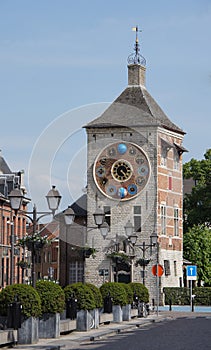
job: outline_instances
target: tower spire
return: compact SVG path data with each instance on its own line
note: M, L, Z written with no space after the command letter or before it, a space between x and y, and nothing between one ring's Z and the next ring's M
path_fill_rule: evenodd
M134 48L134 52L128 56L128 63L131 64L138 64L144 66L146 66L146 60L140 53L140 48L138 34L140 32L142 32L142 30L139 30L138 26L131 28L133 29L131 30L136 32L136 36Z

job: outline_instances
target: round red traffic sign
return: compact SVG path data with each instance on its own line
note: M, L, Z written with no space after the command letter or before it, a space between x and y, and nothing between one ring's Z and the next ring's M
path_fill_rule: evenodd
M161 277L163 275L164 269L162 265L158 264L154 265L152 267L152 274L155 276Z

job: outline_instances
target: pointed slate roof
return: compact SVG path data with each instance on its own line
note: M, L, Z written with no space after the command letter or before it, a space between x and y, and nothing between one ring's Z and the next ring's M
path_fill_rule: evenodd
M177 126L170 120L152 97L144 87L140 86L132 86L126 88L120 95L108 108L101 116L92 121L86 125L86 128L98 128L123 126L127 127L150 126L161 126L167 129L178 132L178 133L185 134L183 130Z
M3 174L12 174L12 173L8 165L5 160L1 155L0 158L0 170L2 173Z
M92 128L117 127L122 127L155 126L159 126L185 135L185 132L171 121L166 115L146 89L144 85L134 83L134 84L128 86L116 99L106 110L101 116L95 119L85 126L86 129ZM142 68L140 65L135 65L137 69L135 79L132 75L132 81L136 82L139 78L138 74L144 74L139 72ZM131 81L130 74L135 74L130 72L130 66L128 66L129 72L129 81Z

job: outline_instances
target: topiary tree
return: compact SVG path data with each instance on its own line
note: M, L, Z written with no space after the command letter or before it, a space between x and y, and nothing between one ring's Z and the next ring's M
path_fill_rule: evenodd
M91 290L94 296L96 307L97 308L101 308L103 305L103 300L102 295L99 289L100 288L98 288L94 285L90 283L86 283L86 287L87 285Z
M66 286L64 289L64 290L66 301L72 297L76 298L77 299L78 307L79 310L92 310L96 308L96 303L92 290L86 285L80 282Z
M139 300L142 301L146 303L149 301L149 294L148 290L143 284L135 282L131 282L130 284L129 282L129 285L131 288L133 292L133 297L135 293L137 295Z
M133 300L133 291L130 285L125 283L122 283L122 285L126 292L127 298L127 304L132 304Z
M108 283L104 283L100 288L100 289L103 299L107 297L110 293L110 297L111 296L113 301L113 305L118 305L122 306L127 304L128 302L127 294L125 289L122 285L122 283L114 282L110 282Z
M36 289L39 295L41 300L41 304L42 314L47 313L53 313L53 314L57 313L61 313L65 308L65 294L62 288L57 284L54 282L41 280L36 282Z
M22 314L24 318L28 318L32 316L35 317L39 317L41 314L41 301L40 297L38 293L33 287L29 285L19 284L13 284L15 285L10 285L6 287L1 291L0 296L0 314L4 316L7 315L7 310L10 303L14 302L15 297L17 296L19 302L21 303L22 307Z

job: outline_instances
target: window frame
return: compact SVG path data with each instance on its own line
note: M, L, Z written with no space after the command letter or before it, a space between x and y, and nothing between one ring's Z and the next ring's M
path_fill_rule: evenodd
M166 215L167 211L166 204L161 204L160 209L161 213L160 211L161 225L161 233L162 235L166 235L166 219L167 219Z
M134 232L141 232L142 230L141 225L142 227L141 213L142 209L140 205L135 205L133 208L133 218L134 228Z
M170 260L164 260L164 270L165 276L170 276L171 274Z
M179 209L178 207L174 207L174 236L177 237L179 236ZM175 214L176 212L176 216Z

